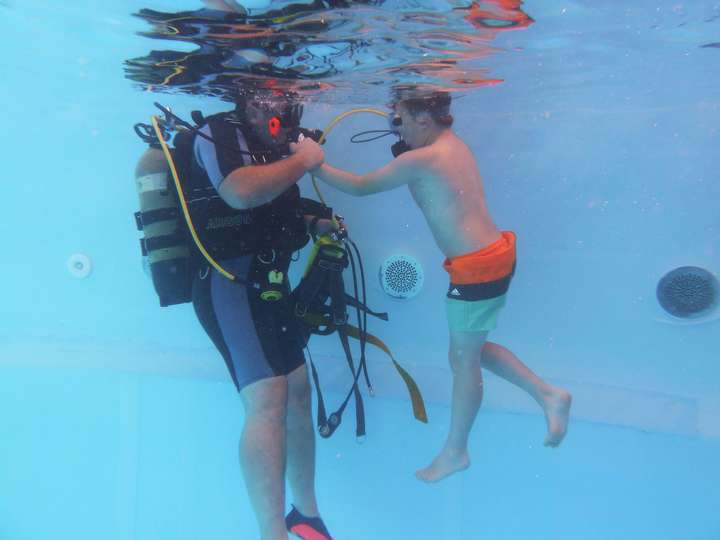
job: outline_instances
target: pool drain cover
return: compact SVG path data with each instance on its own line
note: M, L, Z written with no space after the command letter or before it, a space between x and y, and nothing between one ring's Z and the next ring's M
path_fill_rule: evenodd
M699 267L683 266L669 272L659 281L656 292L658 301L665 311L676 317L683 318L691 318L703 315L717 306L719 288L717 279L708 271Z
M410 298L418 294L422 287L424 279L424 273L419 263L414 258L404 255L397 255L388 258L382 265L380 269L380 280L382 288L387 294L396 298Z

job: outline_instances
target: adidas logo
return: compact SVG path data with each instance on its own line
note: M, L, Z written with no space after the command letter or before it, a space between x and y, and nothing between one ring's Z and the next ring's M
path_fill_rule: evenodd
M460 296L461 294L457 288L454 288L450 293L450 295L455 296Z

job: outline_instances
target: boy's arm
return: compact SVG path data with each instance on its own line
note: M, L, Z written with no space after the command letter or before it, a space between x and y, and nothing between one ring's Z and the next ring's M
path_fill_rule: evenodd
M418 168L414 160L409 153L403 154L386 165L375 171L364 175L358 175L324 164L320 167L311 171L311 173L327 183L346 193L358 196L367 195L390 190L399 186L412 183L418 176Z

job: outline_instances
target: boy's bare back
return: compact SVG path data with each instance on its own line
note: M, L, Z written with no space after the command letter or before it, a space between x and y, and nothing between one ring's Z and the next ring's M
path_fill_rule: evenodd
M487 206L483 184L474 155L467 145L449 129L445 129L435 142L408 154L407 158L412 159L420 172L418 178L409 184L411 194L425 216L437 244L446 257L454 257L476 251L498 240L501 235L491 218Z

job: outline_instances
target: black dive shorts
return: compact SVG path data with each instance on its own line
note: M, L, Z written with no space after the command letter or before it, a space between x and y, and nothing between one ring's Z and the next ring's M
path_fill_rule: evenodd
M238 391L255 382L268 378L287 375L305 363L303 349L306 341L289 297L289 285L286 279L284 296L282 300L272 302L261 299L259 288L232 282L214 269L200 271L195 277L193 285L193 303L196 314L204 329L223 357ZM267 271L254 254L221 263L223 267L236 275L253 280L260 278L262 273ZM287 275L287 267L281 269Z

